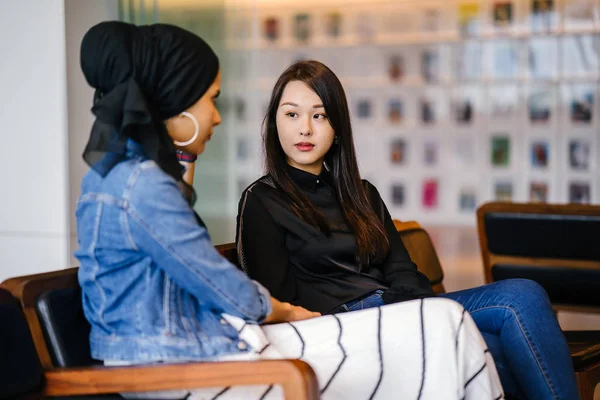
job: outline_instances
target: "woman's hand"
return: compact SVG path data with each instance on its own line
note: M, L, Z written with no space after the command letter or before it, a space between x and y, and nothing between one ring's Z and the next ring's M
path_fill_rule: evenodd
M303 320L321 316L320 313L307 310L303 307L295 306L289 303L279 301L271 296L272 309L272 313L265 319L263 323L267 324L271 323L290 322Z

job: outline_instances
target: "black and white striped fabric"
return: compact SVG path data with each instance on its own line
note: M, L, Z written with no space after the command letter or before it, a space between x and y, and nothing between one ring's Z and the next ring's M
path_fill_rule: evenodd
M249 325L234 317L225 316L240 332L240 336L255 350L249 355L223 358L218 360L297 358L307 361L314 369L319 381L322 400L419 399L503 399L504 395L494 363L482 337L469 314L456 302L441 297L400 303L371 309L321 317L304 321L266 326ZM200 389L180 392L128 394L128 398L186 398L192 400L283 399L282 389L277 386L248 386L242 387Z

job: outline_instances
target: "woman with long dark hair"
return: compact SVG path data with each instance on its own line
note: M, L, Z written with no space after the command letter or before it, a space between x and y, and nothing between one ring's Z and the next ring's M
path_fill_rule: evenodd
M341 83L330 69L317 61L300 61L289 67L275 84L263 126L266 175L249 186L243 193L239 204L237 240L239 258L248 275L262 283L279 299L325 314L334 314L383 306L415 303L409 300L431 301L435 295L428 280L411 260L376 188L367 181L361 180L357 164L347 101ZM534 282L526 280L508 280L477 288L436 296L456 300L472 316L483 335L496 363L505 391L515 396L533 399L577 399L578 395L569 351L545 291ZM435 327L423 327L425 338Z

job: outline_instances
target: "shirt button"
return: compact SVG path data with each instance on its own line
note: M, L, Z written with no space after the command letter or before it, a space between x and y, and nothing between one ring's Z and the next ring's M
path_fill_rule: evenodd
M317 184L320 183L320 180L317 180L316 182Z
M237 348L240 350L245 350L249 347L248 346L244 341L239 341L237 344Z
M229 323L223 318L221 318L219 322L220 322L221 325L226 325Z

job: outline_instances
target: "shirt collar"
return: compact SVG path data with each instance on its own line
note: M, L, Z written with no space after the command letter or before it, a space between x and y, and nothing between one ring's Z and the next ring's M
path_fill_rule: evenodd
M316 191L319 186L325 185L332 188L332 178L330 174L324 166L319 175L315 175L310 173L288 165L288 170L289 174L293 181L301 187L308 190Z

